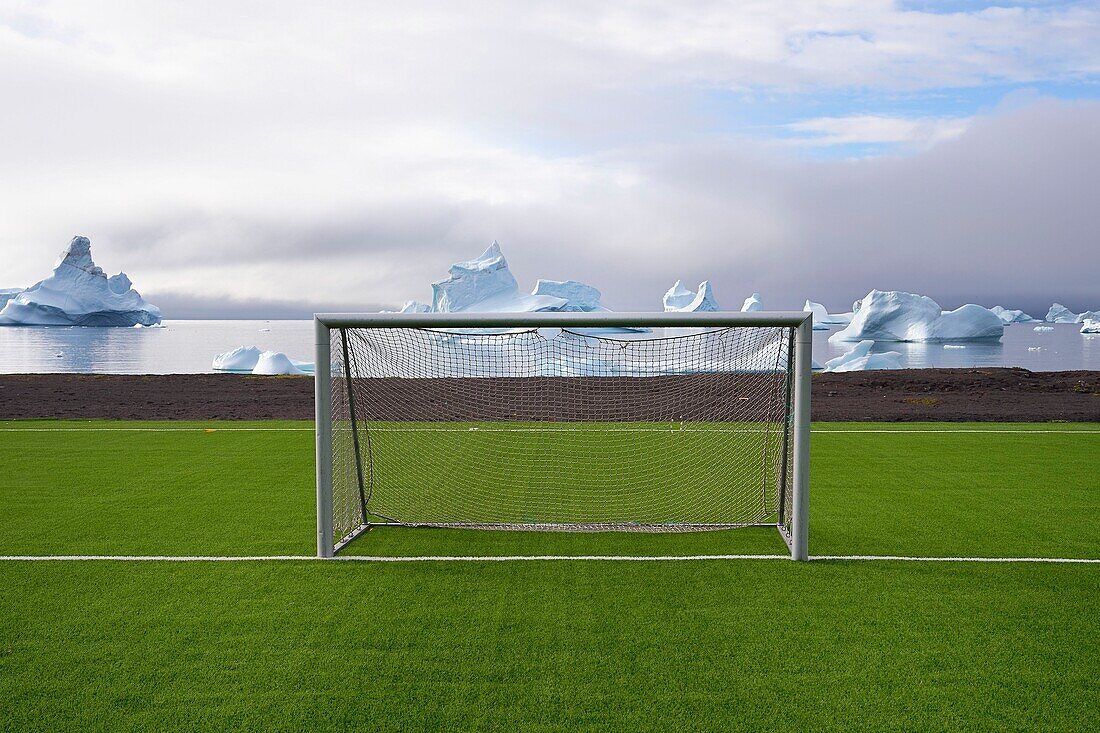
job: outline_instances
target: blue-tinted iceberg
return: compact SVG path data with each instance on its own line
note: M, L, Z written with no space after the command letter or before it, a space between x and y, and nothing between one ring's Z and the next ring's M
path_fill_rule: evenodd
M1054 302L1046 315L1044 320L1049 323L1073 323L1077 322L1077 315L1061 304Z
M935 301L928 297L899 291L872 291L861 299L849 325L831 336L830 341L861 341L867 339L885 341L939 341L989 339L1000 338L1003 334L1004 325L999 317L990 310L979 305L967 304L953 311L943 311Z
M1001 319L1003 323L1007 324L1014 323L1033 322L1037 320L1021 310L1015 309L1007 309L995 304L990 310Z
M0 325L49 325L116 326L130 327L136 325L150 326L161 323L160 309L145 301L133 287L128 277L122 273L109 277L92 261L89 238L79 236L74 238L62 253L55 265L52 275L7 299L0 311Z
M713 293L713 289L709 281L703 281L699 286L697 291L692 291L685 286L679 280L663 295L663 307L666 312L715 312L721 310Z
M530 295L520 292L517 281L512 274L498 244L495 240L477 259L453 264L446 279L432 284L433 296L430 312L442 313L455 312L533 312L559 310L568 304L567 299L548 295Z
M869 339L860 341L851 350L840 356L825 362L824 372L843 372L888 369L901 369L901 353L892 351L877 353L871 353L875 341Z
M491 313L554 312L608 312L607 308L600 303L601 293L597 288L574 280L563 281L539 279L531 295L521 292L498 243L494 241L478 258L451 265L447 278L432 284L433 298L430 306L414 301L407 301L400 312L405 313ZM616 333L645 332L645 328L600 328L583 330L587 333Z
M0 310L10 300L23 291L23 288L4 288L0 290Z

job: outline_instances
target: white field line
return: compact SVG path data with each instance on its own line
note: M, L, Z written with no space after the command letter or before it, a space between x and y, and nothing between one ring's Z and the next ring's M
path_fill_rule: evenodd
M330 559L343 562L405 563L418 562L440 563L445 562L520 562L543 561L670 562L741 560L789 560L789 555L771 554L653 556L577 555L444 556L391 556L345 555ZM325 561L326 559L304 555L233 556L104 555L0 555L0 562L109 561L118 562L216 562ZM1100 564L1100 558L988 557L939 557L880 555L819 555L810 557L811 561L872 561L984 563Z
M0 427L0 432L41 432L45 433L94 432L314 432L313 428L245 427L98 427L78 428L74 427L22 428ZM811 428L812 434L1001 434L1072 434L1095 435L1100 434L1100 429L976 429L972 428L952 429L883 429L879 428L859 429L845 429ZM531 427L527 428L369 428L374 432L453 432L552 433L556 432L573 433L579 430L572 429ZM662 433L759 433L768 431L745 429L728 429L627 428L602 428L593 432Z

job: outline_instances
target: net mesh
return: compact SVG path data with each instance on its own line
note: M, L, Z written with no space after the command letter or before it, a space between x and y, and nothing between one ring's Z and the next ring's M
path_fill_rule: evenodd
M740 326L714 329L666 329L663 333L615 334L563 329L459 333L417 328L350 328L332 330L333 525L339 545L370 523L504 529L580 531L690 531L776 523L789 537L791 508L791 362L793 332L791 328Z

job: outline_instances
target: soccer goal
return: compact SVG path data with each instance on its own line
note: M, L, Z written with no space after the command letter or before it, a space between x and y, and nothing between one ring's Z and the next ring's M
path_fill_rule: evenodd
M328 558L374 527L385 526L576 532L684 532L771 525L778 529L795 559L807 559L811 348L811 319L807 313L635 313L544 312L507 314L317 314L316 319L316 435L318 555Z

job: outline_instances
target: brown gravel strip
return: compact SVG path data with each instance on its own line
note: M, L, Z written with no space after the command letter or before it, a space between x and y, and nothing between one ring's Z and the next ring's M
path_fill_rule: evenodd
M1030 372L1020 368L904 370L815 375L813 381L813 420L824 421L999 421L1004 422L1069 421L1100 422L1100 371ZM311 377L260 377L225 374L187 375L0 375L0 419L37 418L194 420L213 419L310 419L313 415L313 383Z

